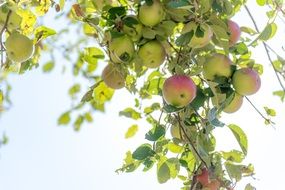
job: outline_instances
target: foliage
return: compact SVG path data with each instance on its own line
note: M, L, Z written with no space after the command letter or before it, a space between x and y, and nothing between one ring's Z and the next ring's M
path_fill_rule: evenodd
M52 71L58 64L58 54L72 64L72 74L76 77L80 77L93 82L82 98L78 96L86 87L79 83L72 84L68 93L74 104L58 118L58 125L72 125L75 131L79 131L85 122L89 123L93 121L92 112L97 111L105 112L106 102L111 101L116 89L112 86L121 87L114 80L111 86L104 80L111 75L105 76L98 75L99 63L108 62L114 70L113 75L124 79L124 87L134 96L135 106L126 108L118 113L123 119L127 118L137 122L145 119L149 124L150 128L145 137L145 141L134 150L127 152L122 166L116 172L132 172L141 167L144 172L156 167L158 183L165 183L170 179L179 178L182 182L182 189L201 189L208 186L197 181L197 176L205 167L208 171L211 182L218 181L220 188L229 190L235 187L242 178L254 175L253 165L244 162L248 149L248 139L242 128L235 124L227 124L222 121L222 112L230 106L234 99L235 89L232 84L232 78L236 70L243 68L249 68L255 70L260 76L263 72L263 66L256 63L252 56L251 50L260 45L265 47L268 57L281 88L272 93L284 101L285 88L283 87L285 60L265 42L276 35L278 27L275 21L278 15L284 16L283 1L273 0L256 0L257 6L267 6L270 10L266 13L268 20L263 30L259 30L257 26L253 29L247 26L240 27L243 36L234 41L227 22L243 8L248 11L250 19L256 24L252 15L247 6L245 0L174 0L143 0L125 1L100 0L92 1L80 0L72 5L62 0L58 2L49 0L43 1L18 1L6 0L0 7L0 33L1 54L0 93L0 114L9 108L11 103L9 96L11 88L7 78L11 73L23 74L41 65L43 72L47 73ZM167 104L162 97L164 81L172 75L186 75L194 80L197 90L195 99L183 107ZM16 62L10 60L6 53L8 49L5 45L6 39L16 31L32 40L34 47L33 55L27 60ZM212 130L218 127L229 128L239 145L241 150L219 151L215 150L216 140ZM207 78L204 65L208 63L208 58L221 53L230 59L228 74L214 73L213 79ZM46 16L53 11L57 13L58 18L69 24L56 30L42 25L37 18ZM264 114L244 95L245 100L249 101L264 120L266 124L274 124L270 119L276 115L275 109L264 106ZM148 13L161 16L155 23L147 18L141 18L143 7L161 6L158 13ZM133 138L139 129L138 124L132 124L125 134L125 138ZM67 42L63 40L67 34L75 34L75 30L80 32L77 39L73 39ZM47 52L51 59L44 64L40 63L40 57ZM174 126L178 127L178 136L174 136L169 130ZM0 145L7 143L8 139L4 134ZM150 47L146 54L142 53L141 47ZM244 190L255 189L251 184L247 184ZM87 41L96 39L97 45L91 44ZM149 41L155 41L155 46L150 45ZM152 102L147 106L141 102ZM269 53L275 54L275 61ZM67 67L63 66L63 72Z

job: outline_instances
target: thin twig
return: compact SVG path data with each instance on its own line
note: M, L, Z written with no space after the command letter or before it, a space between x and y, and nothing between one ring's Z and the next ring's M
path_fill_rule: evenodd
M4 56L3 54L5 50L3 43L3 35L7 28L8 23L10 16L12 12L10 9L9 12L8 11L7 16L4 24L3 27L0 32L0 45L1 49L0 47L1 55L1 68L3 67L4 63Z
M268 118L267 118L262 114L260 110L258 110L258 109L246 95L245 97L246 99L251 105L258 113L263 119L267 121L271 124L275 125L275 123Z
M266 44L264 43L266 42L262 42L263 45L265 49L266 53L267 56L269 61L273 68L275 74L281 87L285 93L285 88L278 74L278 72L274 66L273 61L269 53L268 45ZM248 7L245 4L245 8L248 14L252 21L257 32L260 33L259 29L254 18L253 17L253 16L250 11ZM270 48L271 50L273 49L271 48Z
M207 168L208 168L207 164L201 156L195 146L191 139L188 135L183 126L181 123L181 119L179 114L175 115L175 116L178 122L180 128L186 137L189 142L189 143L193 149L194 151L197 155L201 161L205 166Z

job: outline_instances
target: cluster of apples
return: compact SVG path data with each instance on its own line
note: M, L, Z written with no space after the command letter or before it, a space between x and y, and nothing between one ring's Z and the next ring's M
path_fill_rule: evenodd
M33 41L26 36L20 33L19 31L22 20L22 17L15 12L15 11L10 9L7 4L3 4L0 8L0 28L1 30L4 26L9 13L9 19L5 27L9 31L9 35L6 40L4 45L5 45L6 52L8 59L14 62L19 63L26 61L32 57L34 50L34 46Z

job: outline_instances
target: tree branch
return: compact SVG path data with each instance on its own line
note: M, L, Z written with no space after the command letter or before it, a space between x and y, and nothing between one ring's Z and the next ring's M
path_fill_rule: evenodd
M273 61L269 53L269 50L268 45L264 42L262 42L263 45L265 49L266 53L267 56L269 61L272 66L277 79L280 85L284 92L285 92L285 88L278 74L278 72L274 66ZM249 9L245 4L244 6L248 14L252 21L257 32L260 33L259 29L254 18ZM272 52L272 48L270 48L270 49ZM274 50L273 52L275 52Z
M4 54L3 54L5 50L5 48L3 44L3 35L7 28L8 23L10 16L12 12L10 9L8 13L4 24L3 27L0 32L0 43L1 59L1 68L3 67L4 63Z

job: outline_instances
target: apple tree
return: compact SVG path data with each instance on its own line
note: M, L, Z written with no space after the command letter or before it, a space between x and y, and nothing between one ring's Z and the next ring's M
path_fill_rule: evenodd
M78 96L86 84L77 83L70 87L69 92L73 105L58 118L58 125L72 125L77 132L85 122L89 123L93 121L92 112L105 112L106 102L111 101L116 90L125 89L133 96L134 106L123 109L119 114L123 119L127 118L137 121L146 121L149 125L149 130L135 150L131 150L126 153L122 166L117 168L117 172L133 172L138 169L146 171L156 168L158 183L165 183L170 179L179 178L183 190L216 190L220 189L231 190L244 178L254 176L254 168L252 164L244 162L248 148L247 136L238 124L227 124L223 122L223 114L233 114L241 108L244 101L248 101L264 120L266 125L274 125L271 119L276 114L274 110L268 107L261 111L248 97L258 92L262 85L260 76L263 72L263 65L257 63L252 57L252 50L258 46L263 46L272 68L272 76L277 77L281 89L272 93L283 101L285 94L284 81L285 77L284 70L285 60L266 42L275 36L277 29L276 18L283 20L285 13L282 0L256 0L255 9L266 8L267 23L263 28L259 28L255 20L255 15L250 11L246 0L165 0L80 0L73 2L46 0L23 1L19 0L5 0L0 7L0 41L1 53L0 92L0 110L1 114L11 106L9 95L11 88L8 77L12 74L23 74L40 66L45 73L50 72L63 58L72 64L62 66L64 71L71 71L74 77L81 78L92 83L82 98ZM240 146L240 150L216 151L216 140L213 134L214 128L229 128ZM239 25L233 18L242 8L247 12L249 21L253 23L254 28ZM48 16L65 23L57 28L48 28L43 22ZM127 130L126 137L132 137L138 129L138 125L133 125ZM42 64L41 56L47 56L50 60ZM4 135L0 144L5 144L8 138ZM245 190L255 189L251 184L247 184Z

